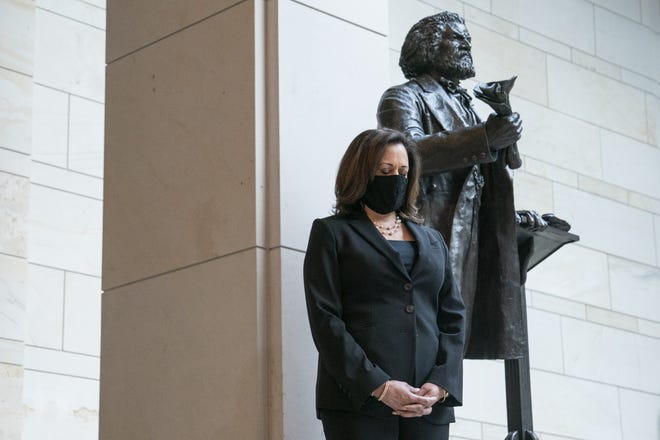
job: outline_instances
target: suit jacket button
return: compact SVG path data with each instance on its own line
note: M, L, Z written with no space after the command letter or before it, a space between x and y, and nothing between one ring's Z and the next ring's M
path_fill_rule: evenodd
M414 305L408 305L405 307L405 311L410 314L412 314L413 313L415 309Z
M403 287L405 291L409 291L412 290L413 286L411 283L405 283Z

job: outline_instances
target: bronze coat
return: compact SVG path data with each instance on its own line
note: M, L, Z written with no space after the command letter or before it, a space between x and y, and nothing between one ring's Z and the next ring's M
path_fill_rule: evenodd
M489 148L485 128L472 108L465 92L452 93L429 76L423 75L404 84L390 88L382 96L378 110L378 125L402 131L417 143L423 166L421 205L427 223L439 231L449 242L452 269L467 307L467 336L465 358L494 358L511 359L523 356L526 339L522 312L521 283L515 229L515 216L512 181L503 159L492 154Z

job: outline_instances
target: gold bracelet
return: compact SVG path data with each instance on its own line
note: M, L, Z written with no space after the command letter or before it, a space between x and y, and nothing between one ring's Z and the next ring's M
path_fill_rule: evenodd
M447 390L444 390L444 393L441 399L439 399L437 403L443 403L445 401L449 394Z
M386 394L389 388L389 381L387 381L386 380L384 389L383 391L377 400L380 402L381 401L382 401Z

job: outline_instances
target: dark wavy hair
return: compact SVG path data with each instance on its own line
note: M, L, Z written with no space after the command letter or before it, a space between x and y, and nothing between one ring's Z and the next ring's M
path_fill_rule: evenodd
M447 23L456 22L465 24L464 19L456 13L446 11L430 16L426 17L417 22L409 31L402 46L399 63L405 78L410 79L429 72L433 66L438 57L439 46Z
M368 185L373 179L378 169L379 164L388 146L396 144L402 144L407 152L409 164L408 175L408 183L405 203L398 213L401 217L421 224L423 220L418 211L417 202L419 191L419 179L421 172L421 165L415 144L402 133L391 129L383 128L366 130L359 134L351 143L344 154L339 166L335 187L336 204L334 210L335 214L345 216L355 215L363 210L361 202Z

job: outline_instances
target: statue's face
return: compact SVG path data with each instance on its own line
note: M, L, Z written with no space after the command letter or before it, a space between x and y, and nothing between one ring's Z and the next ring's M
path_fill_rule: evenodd
M465 25L457 22L451 22L446 25L439 48L438 56L435 67L435 71L446 78L457 81L473 77L475 74L471 52L471 37Z

